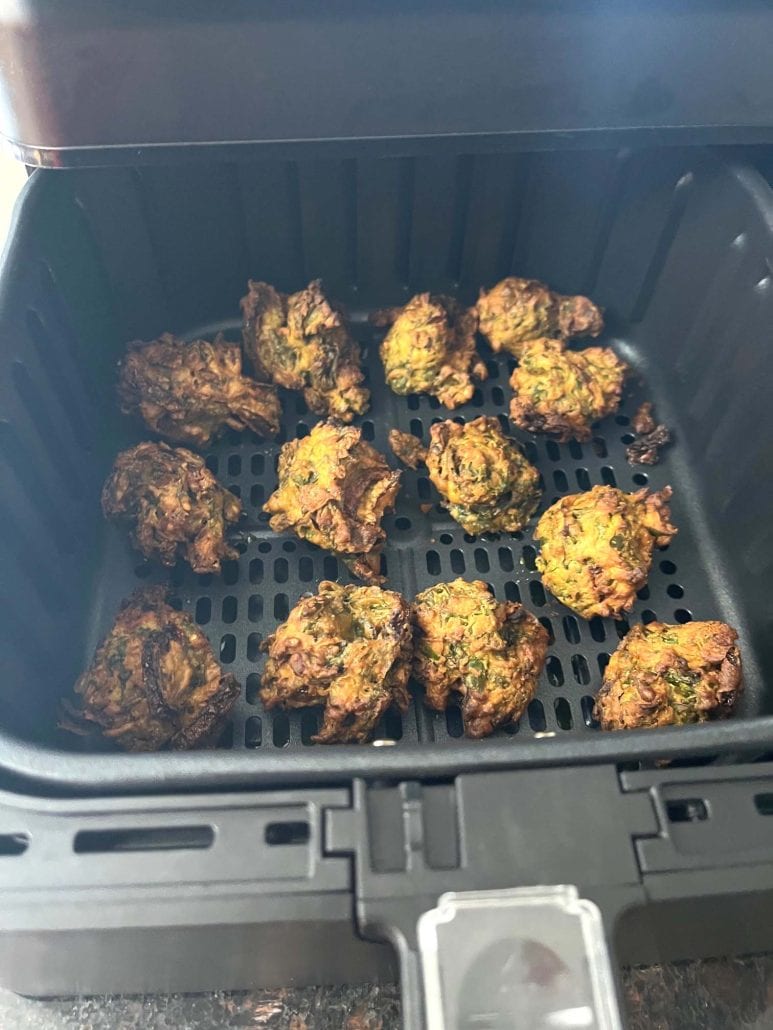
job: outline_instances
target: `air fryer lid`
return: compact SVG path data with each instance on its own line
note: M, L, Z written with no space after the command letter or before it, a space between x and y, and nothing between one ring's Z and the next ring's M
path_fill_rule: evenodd
M762 3L740 5L734 0L699 0L678 4L663 0L611 2L471 0L377 0L273 3L268 0L169 0L163 6L143 0L69 0L29 0L23 6L6 1L0 5L0 72L3 94L0 131L29 164L67 165L151 161L171 147L368 138L381 140L462 135L515 135L520 146L555 146L591 136L654 135L656 139L719 142L773 140L769 111L773 108L773 7Z

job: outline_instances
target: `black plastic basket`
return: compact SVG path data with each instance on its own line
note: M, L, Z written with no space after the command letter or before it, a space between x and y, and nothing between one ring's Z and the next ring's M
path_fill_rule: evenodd
M769 677L773 657L769 626L771 421L768 412L771 305L771 193L758 174L695 151L626 152L362 159L36 173L24 191L0 280L0 327L5 343L0 373L4 616L0 623L3 661L0 764L8 774L54 787L92 791L350 780L353 775L445 775L464 770L760 750L773 745ZM142 437L142 429L118 414L114 391L116 361L128 339L152 337L165 330L196 336L224 328L238 337L237 305L249 275L291 290L320 275L330 295L347 303L366 349L373 404L362 420L364 435L384 451L390 426L424 434L445 412L428 396L400 398L386 390L366 312L424 289L453 291L466 300L510 271L542 278L564 292L587 292L607 308L607 340L634 365L637 374L619 415L600 424L590 444L559 444L516 432L545 479L545 501L602 482L628 489L672 483L678 538L655 560L652 576L627 622L721 617L739 628L747 692L733 721L674 730L602 735L592 724L591 698L627 623L577 619L544 591L535 572L531 533L472 540L443 512L425 476L407 471L395 514L387 519L387 583L410 597L432 583L460 575L489 581L500 598L520 599L540 617L551 634L550 654L537 696L520 722L479 743L460 739L459 712L431 713L417 700L404 718L390 713L377 733L383 747L312 747L317 712L266 713L258 703L259 643L319 579L347 575L330 555L267 527L218 578L196 576L181 565L169 576L140 562L119 530L103 523L98 492L116 451ZM57 729L57 709L124 598L142 581L170 579L177 602L192 613L245 688L230 729L215 752L126 756ZM278 446L246 435L226 437L207 456L222 481L240 494L253 520L274 484ZM645 396L674 431L675 444L655 468L631 468L624 459L630 414ZM489 378L456 417L498 414L507 426L509 361L488 354ZM284 394L283 439L306 432L312 420L298 394Z

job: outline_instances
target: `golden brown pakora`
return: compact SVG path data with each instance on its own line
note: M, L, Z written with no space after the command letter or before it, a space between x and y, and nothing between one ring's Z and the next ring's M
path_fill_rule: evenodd
M354 743L368 740L381 717L391 705L404 712L410 703L407 689L412 649L410 606L399 594L375 586L357 587L322 581L316 595L303 598L290 613L288 618L262 645L268 656L262 679L261 698L266 707L296 708L317 705L325 705L322 727L313 740L320 743Z
M513 532L522 529L536 509L541 496L539 473L524 456L518 444L504 434L498 419L491 417L480 417L464 425L448 420L432 425L426 461L430 479L440 493L451 516L470 534Z
M395 429L391 429L388 434L388 441L393 454L404 464L408 467L415 470L426 461L427 449L417 437L412 434Z
M147 558L156 559L166 566L173 566L179 558L185 558L195 573L220 573L222 559L235 559L239 553L226 542L227 526L238 521L242 512L241 501L219 484L200 456L184 448L173 448L163 443L144 442L118 455L102 491L102 508L106 517L128 524L133 545Z
M240 687L234 676L223 673L214 656L209 642L187 613L179 612L166 603L166 587L158 586L139 591L123 604L112 628L98 648L92 662L75 685L78 704L63 704L66 714L62 726L80 733L98 726L104 736L128 751L156 751L164 748L187 749L214 744L239 696Z
M446 709L453 691L460 693L462 718L466 736L485 737L498 727L519 718L535 694L548 647L548 634L536 618L517 602L498 603L484 582L458 579L449 583L440 583L418 594L414 606L414 676L425 688L427 705L437 710Z
M452 297L425 293L414 296L403 308L381 311L370 317L374 324L393 324L379 347L388 386L397 394L426 393L437 397L441 404L453 409L469 401L474 393L473 379L481 381L487 377L487 370L475 347L476 318L474 312L463 307Z
M136 341L128 345L126 355L119 365L118 391L123 413L140 415L151 430L173 442L186 443L203 448L229 428L239 430L250 429L261 437L274 437L278 432L281 412L276 387L243 376L240 346L226 342L220 334L212 343L202 340L186 342L168 333L151 342Z
M309 408L317 414L334 417L348 423L368 409L370 393L363 385L360 348L352 336L343 314L327 300L319 280L314 280L307 288L289 295L281 293L267 283L249 280L247 294L242 300L244 352L253 364L259 378L266 378L287 389L302 391Z
M592 347L577 351L566 349L561 341L549 339L537 339L524 344L518 364L509 381L514 391L510 407L510 416L514 424L529 432L550 434L560 441L590 439L593 423L617 411L628 367L610 348Z
M582 296L565 296L552 291L544 284L536 280L508 276L488 291L481 289L477 307L480 332L486 337L495 353L504 350L519 358L525 342L540 338L552 338L567 339L578 336L598 337L604 326L602 311L587 298Z
M393 506L399 487L400 472L391 470L382 455L362 439L362 430L330 420L315 425L308 436L288 442L281 449L278 468L279 485L263 508L271 516L270 525L277 533L290 529L300 537L329 551L341 558L354 574L367 582L380 583L380 554L386 535L381 525L382 516Z
M657 622L633 627L610 658L595 705L594 715L604 730L643 728L704 722L730 716L742 691L742 667L736 631L722 622L708 621L673 625Z
M630 494L609 486L596 486L590 491L561 498L543 513L536 527L534 538L542 547L536 563L544 585L564 604L583 617L619 617L634 606L637 591L645 585L650 571L653 549L667 545L678 531L670 522L669 500L672 494L670 486L653 494L646 488Z

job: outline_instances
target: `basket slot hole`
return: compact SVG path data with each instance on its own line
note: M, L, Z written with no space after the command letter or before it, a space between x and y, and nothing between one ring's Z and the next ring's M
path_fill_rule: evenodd
M364 439L369 442L374 440L375 434L374 423L369 420L365 420L362 424L362 434Z
M265 540L258 543L258 551L265 554L270 552L272 549L272 545L270 541Z
M301 582L310 582L313 578L314 572L312 559L308 555L304 555L299 559L298 568L298 575Z
M646 486L649 481L647 474L639 472L636 472L632 477L634 483L639 486Z
M226 634L221 638L220 647L220 661L224 664L229 664L234 661L236 650L236 637L232 634Z
M578 644L580 641L580 632L577 620L574 616L570 615L563 618L563 629L566 640L572 644Z
M483 573L488 573L490 570L490 564L489 557L486 551L481 548L477 548L474 552L474 563L477 571Z
M251 471L253 475L263 475L265 468L265 458L263 454L254 454L251 459Z
M549 439L546 444L546 452L551 461L560 461L560 449L557 443Z
M614 621L615 628L618 638L622 640L627 634L630 628L628 620L623 618Z
M544 732L547 725L543 706L541 701L534 699L529 703L527 711L530 728L535 732Z
M258 584L262 583L264 576L264 565L263 560L259 558L255 558L250 561L249 568L249 579L251 584Z
M667 816L670 822L677 823L706 821L709 817L709 809L704 799L694 798L667 800L665 806Z
M206 466L215 476L218 474L219 462L219 458L215 455L208 455L205 461Z
M548 643L551 647L555 642L555 636L550 618L542 616L538 620L546 631L548 636Z
M398 741L402 739L403 733L403 722L401 714L393 709L389 709L384 716L384 732L387 739Z
M536 445L531 441L525 441L521 443L522 449L525 456L530 463L535 464L538 460L538 451Z
M457 574L460 574L465 572L466 565L464 555L462 551L458 549L453 549L450 553L450 560L452 571Z
M500 386L496 386L491 388L491 402L497 407L502 407L504 404L504 392Z
M584 656L576 654L572 656L571 663L574 676L576 681L581 685L587 685L590 681L590 674L587 662Z
M522 549L522 554L524 566L530 571L534 571L536 567L536 550L530 545L525 545Z
M415 418L410 420L410 432L417 438L421 440L423 433L423 425L421 419Z
M260 676L256 673L251 673L246 677L245 694L246 700L248 704L253 705L258 704L260 697L260 693L261 681Z
M592 441L592 448L596 456L600 458L606 458L608 453L606 443L604 439L600 437L594 437Z
M674 616L677 623L684 624L692 621L693 615L688 609L680 608L674 612Z
M511 602L520 602L520 592L517 583L511 580L505 581L505 595L507 600Z
M460 738L463 734L463 723L461 709L455 704L450 704L446 710L446 725L448 734L453 738Z
M329 554L323 557L323 574L325 579L334 581L338 578L339 572L339 567L337 559Z
M246 652L248 660L253 662L259 659L260 654L261 634L254 632L248 635L247 646Z
M209 597L202 597L197 600L195 611L195 621L200 625L206 625L211 620L211 601Z
M568 446L571 457L576 460L582 460L583 456L583 449L580 443L575 440L570 440Z
M662 560L659 567L662 572L667 575L672 575L676 573L677 567L673 561L667 560Z
M646 625L656 621L657 617L655 612L650 609L645 609L641 614L641 619L642 623Z
M252 749L260 747L262 743L262 719L258 716L252 716L247 719L245 726L245 747Z
M136 852L166 850L198 850L210 848L214 842L214 830L212 826L183 826L94 830L76 832L73 843L73 851L78 854L101 854L121 852Z
M594 698L585 694L581 699L580 705L584 723L588 728L598 728L599 723L594 716Z
M274 616L277 620L284 621L289 616L289 602L286 594L280 593L275 596L274 601Z
M610 660L610 654L605 652L600 652L597 657L597 661L600 672L603 677Z
M588 471L588 469L580 468L576 470L575 474L578 486L583 491L589 491L591 488L591 483Z
M222 567L222 577L225 584L232 587L239 579L239 566L238 561L234 560L224 561Z
M498 550L498 561L501 570L505 572L512 572L514 568L514 559L511 551L509 548L501 547Z
M427 570L430 575L439 575L441 570L440 556L435 550L429 550L425 557Z
M227 467L228 475L231 476L239 476L241 473L241 457L238 455L231 455L228 459Z
M614 487L616 487L617 483L614 471L611 467L607 466L601 467L601 477L603 484Z
M684 590L682 586L677 584L669 584L666 591L669 597L676 599L682 598L684 594Z
M250 492L250 504L256 507L263 505L265 498L265 489L263 484L258 483L251 485Z
M547 659L546 664L546 671L548 680L553 687L561 687L564 683L564 676L562 666L560 660L555 656L550 655Z
M222 606L222 622L229 624L235 622L238 611L238 602L235 596L229 595L223 599Z
M589 626L592 639L597 642L603 642L606 638L606 633L603 621L599 616L594 616L589 621Z
M567 477L564 471L560 469L553 470L553 478L556 489L560 492L564 492L568 490L569 486Z
M544 606L546 602L546 596L542 585L539 581L533 580L529 582L529 592L532 603L538 607Z
M407 406L409 410L414 411L418 410L420 405L420 399L416 394L412 394L407 396Z
M754 804L759 814L763 816L769 816L773 815L773 793L762 793L754 795Z
M275 559L274 566L274 581L281 584L288 582L289 572L289 565L287 559L283 557Z
M254 623L260 621L263 615L263 610L264 608L262 595L250 595L248 602L248 620Z
M650 592L649 587L645 585L637 593L638 599L643 600L648 600L650 596Z
M560 729L565 730L572 730L573 722L570 705L565 698L556 698L554 704L554 708L556 717L556 721Z
M229 484L227 488L229 492L233 494L236 498L241 499L242 496L241 487L239 484L235 484L231 483L233 484Z
M318 713L311 711L305 711L301 717L301 741L304 746L310 746L314 744L313 737L318 733L319 724Z
M290 726L288 716L282 712L278 712L273 716L272 733L273 743L275 747L285 747L289 744L290 734Z
M265 827L264 838L267 845L274 846L295 846L308 843L311 835L310 824L306 821L288 821L271 823Z

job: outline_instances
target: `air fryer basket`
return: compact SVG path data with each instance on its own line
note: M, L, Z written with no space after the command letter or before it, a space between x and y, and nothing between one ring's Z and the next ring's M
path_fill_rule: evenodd
M259 163L36 172L24 192L0 278L2 513L0 762L10 774L88 790L346 779L358 774L441 774L468 769L762 749L773 743L769 573L773 543L773 422L769 415L773 203L760 175L697 150L377 157L364 147L301 161L272 158ZM543 591L535 571L531 532L473 540L448 518L424 475L407 471L396 512L386 520L388 585L408 595L457 574L490 582L499 597L524 601L551 631L550 656L535 700L519 723L480 743L462 740L459 712L429 713L417 699L403 719L390 712L377 734L384 747L314 747L317 712L266 713L259 704L260 643L298 598L324 578L348 577L334 558L293 538L260 531L218 578L197 576L181 566L169 575L141 563L117 528L104 525L97 498L115 451L142 438L142 429L117 413L114 393L115 363L126 341L170 330L191 337L223 329L238 339L238 303L249 276L292 290L321 275L329 295L345 303L366 349L373 408L360 421L365 436L384 451L390 426L422 434L447 413L428 397L398 398L386 390L366 312L425 290L444 290L472 302L480 288L511 272L544 279L560 291L588 293L608 310L605 338L637 369L619 416L599 425L590 444L559 444L515 431L545 479L545 501L597 484L674 486L673 515L681 533L665 552L656 554L652 576L627 622L723 618L740 630L747 689L736 720L687 729L604 735L592 725L591 702L609 654L626 630L625 622L577 619ZM114 616L119 601L142 583L168 579L178 603L193 614L245 690L218 750L199 754L121 755L57 729L57 708ZM307 432L313 420L298 394L287 394L280 442L232 434L210 450L207 461L224 483L240 494L252 521L275 482L275 460L281 440ZM629 467L624 457L629 418L645 397L674 431L675 444L653 469ZM509 362L481 345L491 375L457 416L499 415L507 427Z

